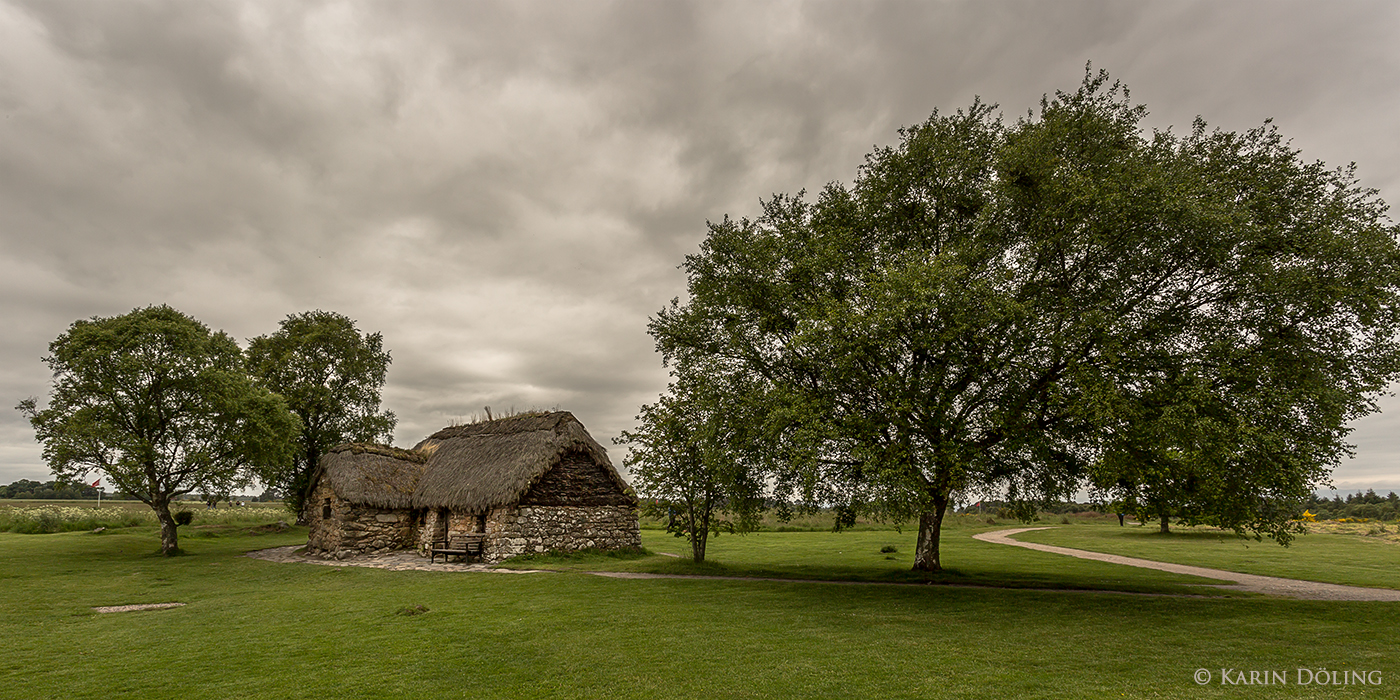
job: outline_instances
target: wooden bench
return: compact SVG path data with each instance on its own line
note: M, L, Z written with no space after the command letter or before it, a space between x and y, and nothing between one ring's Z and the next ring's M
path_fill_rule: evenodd
M430 563L435 563L436 555L443 555L445 563L448 556L458 556L464 558L481 556L484 539L484 533L473 533L449 538L435 539L430 549Z

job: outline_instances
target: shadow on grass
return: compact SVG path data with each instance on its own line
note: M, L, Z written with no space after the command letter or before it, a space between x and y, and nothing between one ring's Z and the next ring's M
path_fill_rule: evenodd
M521 556L504 562L499 567L514 569L538 569L562 572L615 572L675 576L694 576L742 579L779 579L849 583L888 584L911 584L1039 590L1092 591L1177 595L1238 597L1250 594L1211 588L1208 580L1185 577L1202 583L1179 583L1161 580L1159 573L1125 567L1121 577L1106 578L1080 574L1075 570L1048 571L998 567L989 569L949 568L936 572L854 566L800 564L796 565L739 563L710 560L698 563L686 558L663 556L642 549L617 552L594 550Z

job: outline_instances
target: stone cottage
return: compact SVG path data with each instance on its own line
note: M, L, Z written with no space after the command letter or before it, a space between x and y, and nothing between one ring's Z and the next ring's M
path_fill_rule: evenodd
M526 414L442 429L408 451L376 445L349 444L334 448L322 459L308 510L310 530L308 552L328 556L383 552L412 547L424 554L434 540L469 533L484 534L482 559L490 563L525 553L592 548L614 549L640 546L636 497L611 464L603 447L590 437L582 424L568 411Z

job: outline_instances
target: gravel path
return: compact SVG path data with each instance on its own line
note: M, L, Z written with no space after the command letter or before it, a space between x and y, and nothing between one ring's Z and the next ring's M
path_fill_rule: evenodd
M974 539L992 543L1008 545L1080 558L1234 582L1218 587L1307 600L1350 601L1400 601L1400 590L1369 588L1254 575L1201 567L1176 564L1014 540L1009 536L1034 530L1055 529L1047 527L1030 527L987 532L974 535Z
M294 562L341 567L363 567L393 570L409 570L459 572L477 572L521 574L528 573L545 573L539 570L524 570L496 568L488 564L457 562L443 562L431 563L412 550L403 550L380 555L356 556L341 560L330 560L305 555L299 551L305 545L295 545L247 552L246 557L281 563Z

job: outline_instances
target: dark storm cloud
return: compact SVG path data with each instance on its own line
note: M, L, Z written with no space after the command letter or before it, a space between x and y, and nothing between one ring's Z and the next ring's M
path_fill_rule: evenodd
M1152 110L1151 126L1184 128L1198 114L1227 129L1250 128L1270 116L1307 156L1339 164L1357 158L1365 182L1400 198L1400 147L1394 139L1400 53L1392 46L1398 11L1390 3L972 2L621 2L376 3L0 2L0 300L9 333L0 340L0 390L13 400L46 392L45 347L75 319L166 302L242 339L270 332L286 314L319 307L343 312L383 336L394 357L384 402L401 417L398 441L409 445L441 425L492 409L561 407L575 411L604 443L665 386L665 375L645 330L646 319L685 287L677 266L704 236L706 220L755 215L761 198L853 178L864 154L932 111L965 108L977 94L1016 118L1048 91L1075 87L1088 60L1122 78ZM1357 433L1359 456L1338 477L1400 481L1393 457L1390 415L1364 422ZM0 416L0 482L46 474L26 426L14 412Z

